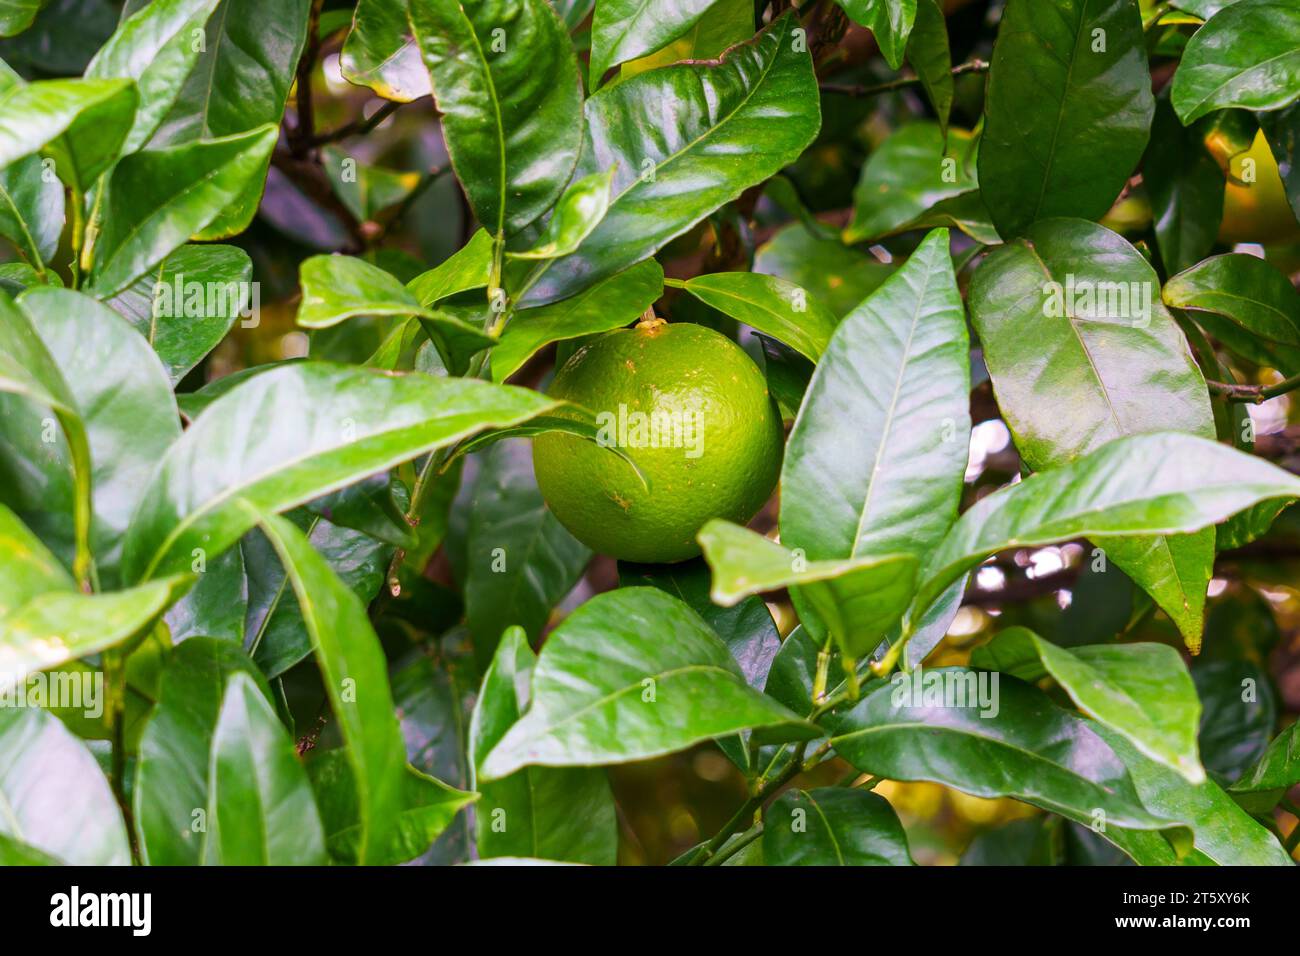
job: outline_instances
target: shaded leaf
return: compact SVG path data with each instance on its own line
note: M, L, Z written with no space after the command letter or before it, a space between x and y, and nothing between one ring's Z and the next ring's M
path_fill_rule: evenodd
M1037 220L1063 215L1095 220L1105 214L1124 186L1146 147L1154 108L1141 16L1132 0L1010 0L1002 16L992 58L985 107L986 123L979 156L979 179L983 197L998 231L1006 238L1016 237Z
M875 793L845 788L828 787L809 791L795 789L784 792L764 813L763 860L766 866L913 866L904 830L888 801Z

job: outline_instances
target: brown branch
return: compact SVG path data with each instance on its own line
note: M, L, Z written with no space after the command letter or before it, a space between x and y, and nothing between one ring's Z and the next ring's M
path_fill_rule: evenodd
M309 146L316 147L338 141L354 135L364 135L372 131L399 108L406 104L396 101L387 101L368 118L359 118L335 129L324 132L314 136L310 139Z
M1261 404L1270 399L1300 388L1300 374L1270 385L1244 385L1207 380L1207 386L1212 393L1222 395L1231 401L1255 404Z
M921 77L915 76L898 78L883 83L872 85L857 85L826 83L820 84L820 90L824 93L833 93L858 98L869 97L921 84ZM983 73L989 69L989 62L978 59L973 59L967 62L952 68L951 73L954 77L969 73Z
M314 111L311 78L320 49L319 30L319 19L324 0L312 0L307 28L306 46L296 68L296 123L288 132L289 145L294 156L303 156L309 151L314 134Z

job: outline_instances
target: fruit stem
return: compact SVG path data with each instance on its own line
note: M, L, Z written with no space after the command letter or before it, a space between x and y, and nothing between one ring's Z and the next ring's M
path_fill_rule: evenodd
M649 306L642 314L636 326L637 329L653 329L667 324L665 320L657 316L654 311L653 306Z

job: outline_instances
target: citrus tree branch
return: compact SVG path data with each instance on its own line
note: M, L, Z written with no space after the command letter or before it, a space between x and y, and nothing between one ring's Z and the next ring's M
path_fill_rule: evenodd
M833 93L856 98L863 98L882 94L921 84L920 76L901 77L875 85L861 85L826 83L820 84L820 90L824 93ZM970 73L981 73L989 71L989 62L976 58L952 68L951 73L954 77Z
M1244 385L1207 380L1207 385L1211 393L1222 395L1231 401L1254 404L1258 404L1300 388L1300 375L1296 375L1270 385Z

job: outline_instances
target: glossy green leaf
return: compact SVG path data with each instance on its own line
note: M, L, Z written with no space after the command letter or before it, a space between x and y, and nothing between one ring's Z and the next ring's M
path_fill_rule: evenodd
M410 500L403 484L386 472L380 472L354 484L316 499L306 505L307 509L339 527L357 530L395 547L411 548L416 546L417 536L405 517L405 504Z
M1140 752L1173 769L1195 784L1206 779L1198 754L1197 737L1201 708L1196 689L1178 651L1166 645L1149 643L1085 646L1068 649L1056 646L1023 627L1013 627L999 633L989 644L977 648L970 659L974 667L995 669L1031 683L1050 675L1086 714L1129 739Z
M611 67L654 52L681 36L707 15L715 0L599 0L596 6L591 28L590 88L594 90Z
M592 557L592 551L572 536L546 506L533 476L531 443L517 439L495 444L482 458L470 505L464 584L466 620L474 636L476 655L485 666L507 627L519 625L531 639L538 639L553 609L576 584Z
M984 559L1006 548L1045 545L1078 537L1103 538L1140 534L1176 534L1200 530L1264 500L1300 498L1300 480L1264 461L1206 439L1179 433L1160 433L1116 439L1071 464L1037 474L980 500L963 514L920 572L921 585L910 615L915 620L955 579Z
M199 48L193 41L195 31L202 30L220 0L155 0L127 17L87 66L85 76L90 79L129 79L136 83L138 103L133 124L121 148L123 153L133 152L148 140L171 108L199 57Z
M55 361L32 325L29 316L0 290L0 400L7 394L50 408L58 420L69 449L73 478L73 536L75 544L74 574L84 583L88 583L90 571L91 482L92 478L91 457L86 428L75 400ZM0 437L12 426L13 416L5 415ZM14 490L11 479L0 490Z
M153 140L155 146L225 137L280 122L306 36L310 0L222 0L205 26L203 51Z
M0 37L8 37L20 33L29 27L44 4L47 0L5 0L0 6Z
M409 20L409 0L358 0L351 28L340 52L340 65L343 76L354 84L368 87L383 98L399 102L409 102L431 93L429 75L424 66Z
M792 223L779 231L771 241L758 249L752 270L757 273L781 277L808 291L809 295L826 305L837 316L844 316L855 308L889 276L893 268L862 252L849 248L837 239L816 235L801 223Z
M853 243L880 238L916 227L917 220L936 214L958 198L978 191L976 168L979 141L966 131L954 129L945 134L939 125L929 122L910 122L894 132L872 153L863 167L855 189L853 218L844 231L844 241ZM996 234L988 224L972 230L981 241L996 241Z
M523 300L524 305L542 304L566 297L649 256L716 209L795 160L815 137L820 125L817 88L808 53L797 43L793 20L788 15L773 23L753 40L730 49L718 64L680 64L642 73L601 90L586 101L587 135L576 175L583 176L615 166L613 200L604 218L573 255L549 261Z
M1228 789L1233 794L1267 791L1287 790L1300 780L1300 721L1293 724L1272 740L1262 756L1243 773Z
M747 325L786 344L814 362L821 358L837 325L837 317L827 308L801 288L786 280L773 276L742 272L704 274L687 280L682 287L703 302Z
M1036 220L1059 216L1096 219L1104 215L1127 182L1146 146L1154 107L1140 12L1132 0L1010 0L1003 14L992 58L985 109L986 123L979 156L979 179L983 196L998 231L1006 238L1018 237Z
M125 545L124 569L130 578L150 577L189 566L194 547L216 556L256 522L244 503L275 512L305 502L364 477L487 428L516 424L554 408L550 400L525 390L465 380L438 379L418 373L400 377L325 363L292 363L249 378L206 409L164 457L143 497ZM275 419L265 417L266 408L277 408Z
M206 562L193 587L167 610L165 619L172 641L176 643L198 636L219 638L243 646L249 598L249 586L242 549L235 546L211 561Z
M218 345L238 320L257 321L256 310L261 304L252 298L252 264L247 252L235 246L216 244L185 244L166 257L158 266L108 301L148 340L162 361L173 387Z
M565 768L525 767L502 779L481 785L482 796L477 808L477 844L480 858L523 856L542 859L609 866L617 862L618 826L615 804L605 772L597 768ZM470 760L474 770L528 707L530 678L537 660L521 627L507 630L485 675L469 729Z
M1159 280L1142 255L1120 236L1098 225L1080 220L1048 220L1031 225L1024 238L994 250L976 272L968 295L971 314L1002 414L1028 467L1040 471L1064 466L1117 437L1159 431L1182 431L1208 438L1215 437L1213 415L1203 379L1179 327L1154 294ZM1190 537L1106 541L1107 555L1169 613L1191 646L1199 645L1206 588L1212 571L1213 531Z
M804 552L791 550L756 533L721 520L707 522L697 536L713 575L712 598L716 603L730 607L750 595L793 585L811 602L847 654L856 658L871 652L906 607L915 582L916 558L907 554L889 554L810 561Z
M226 689L234 675L241 674L253 680L268 701L271 693L253 662L233 642L196 636L176 646L163 673L157 703L140 742L132 799L142 858L149 865L197 865L207 857L206 844L211 835L213 768L212 759L216 730Z
M1272 834L1249 816L1214 782L1208 780L1195 786L1167 767L1152 760L1137 751L1129 741L1108 728L1101 727L1096 730L1123 760L1142 801L1153 814L1181 821L1193 831L1195 849L1214 863L1221 865L1294 865ZM1111 822L1125 825L1112 817Z
M132 859L121 814L104 774L83 742L72 735L56 717L41 708L0 708L0 754L0 803L6 810L0 817L0 833L62 863L87 866L129 865Z
M727 736L749 728L773 727L804 736L814 733L797 715L748 687L725 645L691 609L657 589L627 588L596 596L570 615L548 638L533 671L531 705L480 764L480 780L498 780L528 765L555 766L596 765L632 761L680 750L702 740Z
M512 317L491 355L491 373L494 381L502 382L519 370L533 356L548 344L621 328L637 320L663 293L663 273L658 263L651 258L597 283L577 295L549 305L518 311Z
M395 830L392 842L382 855L372 857L370 862L376 865L394 865L407 862L423 854L451 824L458 813L475 799L475 795L458 790L408 765L400 783L400 807L394 820ZM330 855L337 862L352 865L358 863L360 843L363 833L358 805L355 778L345 750L331 750L319 755L308 764L325 828Z
M169 382L151 348L112 309L78 292L49 287L34 287L18 299L58 367L84 422L92 461L92 497L94 513L89 536L102 586L116 587L123 539L147 481L160 458L181 433ZM42 432L41 409L13 409L6 427L10 453L21 461L11 494L23 501L20 513L31 516L32 525L56 551L70 557L74 547L75 490L66 446L50 446Z
M1300 9L1288 0L1241 0L1219 11L1189 40L1172 82L1171 102L1185 125L1215 110L1236 107L1257 110L1279 110L1300 98Z
M771 613L761 599L752 595L726 608L714 603L710 597L711 577L707 564L701 558L670 565L648 565L619 562L620 586L648 586L655 587L683 601L699 615L728 647L750 686L762 688L782 642Z
M1143 176L1151 201L1157 247L1167 273L1172 274L1187 269L1205 257L1213 247L1224 212L1224 178L1218 164L1206 149L1200 129L1183 127L1166 98L1157 101L1151 136L1143 162Z
M811 559L844 559L903 552L921 558L936 545L956 516L966 462L969 425L969 362L965 318L948 251L947 230L932 231L905 264L840 323L813 376L789 441L782 473L781 533L785 546L802 548Z
M764 813L763 862L771 866L913 866L904 830L889 802L875 793L845 788L826 787L810 791L795 789L785 791Z
M480 229L474 233L466 244L442 263L411 280L406 287L426 308L432 306L439 300L457 293L488 286L492 264L492 239L485 230Z
M1212 257L1169 279L1163 288L1163 299L1169 306L1194 312L1199 323L1211 319L1206 328L1218 335L1222 324L1237 328L1236 336L1223 336L1230 347L1237 349L1241 334L1289 349L1300 348L1300 295L1285 275L1267 261L1251 255L1234 253ZM1287 366L1288 373L1300 370Z
M559 199L539 238L526 249L505 253L510 258L536 260L552 259L573 253L604 217L608 209L614 171L612 167L604 172L597 172L579 179L570 186Z
M310 784L290 738L257 684L247 675L235 671L229 678L213 732L210 769L209 832L205 841L202 862L207 865L309 865L326 863L324 834Z
M283 517L266 517L261 527L279 553L299 602L334 715L338 721L356 786L359 827L355 852L357 863L386 862L398 853L404 839L398 818L406 801L406 752L395 714L383 651L368 619L365 605L347 588L302 533ZM440 791L446 789L432 780L426 785Z
M496 340L481 329L441 310L426 307L392 275L379 267L359 258L343 256L314 256L304 261L299 269L302 297L297 317L298 325L308 328L327 328L354 316L417 316L446 361L461 370L471 354L494 344Z
M621 81L642 72L683 61L715 59L728 48L751 38L755 32L755 5L747 0L713 0L705 15L696 20L692 26L674 40L652 53L624 63L620 66L618 77Z
M954 94L951 56L943 5L937 0L918 0L913 30L908 39L906 49L907 60L921 80L922 86L937 116L941 130L946 137Z
M277 127L263 126L244 134L159 149L144 150L123 158L112 174L104 203L104 224L94 246L93 292L102 298L117 294L164 261L166 257L219 218L231 217L231 207L246 203L248 190L252 189L254 202L234 218L239 220L232 232L240 231L253 216L269 156L278 136Z
M891 68L897 70L901 67L909 36L917 16L918 0L836 0L853 21L871 30L882 53Z
M407 199L422 182L422 174L415 170L400 172L381 167L358 163L357 159L338 147L328 146L322 150L322 162L329 176L334 193L359 222L375 221L383 211Z
M848 711L826 717L835 751L860 771L893 780L937 782L983 798L1010 796L1089 825L1096 811L1103 811L1108 824L1139 829L1161 829L1178 824L1145 808L1123 762L1087 722L1055 706L1043 692L1008 676L948 667L901 673L872 691Z
M0 505L0 565L3 569L0 579L0 620L40 595L52 591L70 592L75 590L75 582L56 558L33 532L7 507Z
M1192 662L1191 673L1202 707L1199 734L1201 756L1210 778L1221 786L1227 786L1239 778L1263 756L1277 724L1278 706L1268 671L1253 661L1230 659L1213 660L1202 657Z
M134 85L129 80L96 80L64 79L12 85L0 94L0 169L23 157L42 150L54 161L54 168L60 179L77 189L84 190L114 161L132 125L137 98Z
M158 619L174 597L190 583L184 578L169 578L121 591L93 594L57 591L42 594L13 610L0 621L0 689L6 689L21 681L30 673L55 667L84 656L113 647L140 633Z
M12 241L16 249L39 273L43 273L44 265L55 253L64 222L64 196L62 184L56 178L47 181L40 156L33 155L17 161L0 170L0 235Z
M243 554L248 592L245 625L248 651L264 674L271 678L280 676L312 654L311 636L305 628L300 604L274 548L259 531L253 531L243 538L238 549ZM381 590L392 555L392 549L364 533L335 525L302 508L290 512L286 518L298 527L343 583L367 606Z
M432 81L449 155L477 218L494 237L513 235L551 207L571 178L581 144L581 88L573 48L558 18L545 0L430 0L411 5L410 20ZM509 23L508 39L493 33Z

